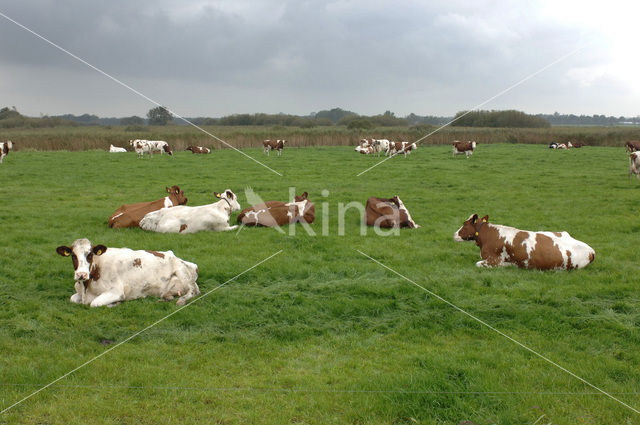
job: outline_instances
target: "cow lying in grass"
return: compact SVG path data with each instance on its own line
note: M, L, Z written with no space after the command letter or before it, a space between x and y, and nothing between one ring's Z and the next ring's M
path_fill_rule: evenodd
M313 203L308 200L308 193L304 192L301 196L295 196L294 201L287 203L279 201L267 201L242 210L237 219L237 223L249 226L262 226L269 227L282 226L286 224L293 224L299 222L310 224L315 220L315 208Z
M591 263L595 257L595 251L586 244L573 238L566 232L535 232L519 230L513 227L491 224L488 216L479 219L477 214L473 214L463 224L454 235L454 241L475 241L476 245L480 247L482 260L475 264L479 267L490 267L514 265L521 268L546 270L555 269L568 270L582 268Z
M177 186L175 185L170 188L166 186L166 192L170 194L163 198L154 201L131 204L124 204L115 211L109 219L108 223L108 227L113 228L138 227L141 219L150 212L158 210L162 208L168 208L186 204L188 200L184 195L184 192Z
M240 210L240 205L237 201L237 197L231 190L227 189L222 194L215 192L215 197L221 200L211 204L193 207L183 206L178 206L170 208L165 208L148 213L140 222L140 227L146 230L164 233L193 233L206 230L213 231L225 231L232 230L238 227L237 225L230 226L229 223L230 214L234 211Z
M212 151L208 148L200 146L190 146L185 149L185 150L190 151L194 154L210 154L211 152Z
M397 195L392 198L386 198L370 197L367 201L365 209L365 218L367 226L372 226L386 228L417 228L421 227L414 222L408 210Z
M74 270L75 292L69 300L74 303L88 304L92 307L105 306L113 306L123 301L153 296L169 301L178 296L177 305L184 305L187 300L201 293L197 284L198 270L197 265L180 259L171 251L160 252L154 251L136 251L126 248L108 248L103 245L92 245L88 239L78 239L69 247L60 245L56 250L59 255L72 258Z

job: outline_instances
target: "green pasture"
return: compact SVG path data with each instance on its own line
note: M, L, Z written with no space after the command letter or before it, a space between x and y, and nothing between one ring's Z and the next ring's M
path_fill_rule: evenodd
M232 150L218 150L209 156L183 152L139 160L134 153L16 150L0 166L0 411L174 311L177 305L152 299L130 301L113 308L91 308L68 302L73 290L72 261L57 255L54 248L82 237L113 247L174 251L177 256L199 265L202 295L174 315L0 415L0 424L174 424L201 423L224 424L638 424L639 415L364 257L363 252L578 375L636 409L640 409L640 284L638 262L640 181L627 179L628 161L623 148L588 147L566 151L551 151L543 145L494 144L479 146L472 158L451 157L450 146L422 146L406 159L397 156L359 177L355 175L379 160L355 153L352 147L288 148L280 158L251 148L243 151L283 174L282 178ZM292 229L245 228L238 232L181 235L106 228L107 218L120 204L157 199L173 184L181 185L192 206L213 202L213 192L231 188L246 208L245 187L250 187L265 200L287 200L290 186L308 193L317 210L312 237L299 225ZM453 234L471 213L488 214L492 222L533 230L565 231L595 248L596 261L582 271L562 272L476 268L480 250L471 243L454 243ZM421 228L383 237L369 229L361 236L358 209L348 208L340 231L339 207L372 196L400 196ZM215 288L281 249L279 255L221 287Z

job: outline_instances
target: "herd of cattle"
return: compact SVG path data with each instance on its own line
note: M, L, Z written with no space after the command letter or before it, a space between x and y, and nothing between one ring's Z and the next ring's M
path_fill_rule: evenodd
M94 245L85 238L75 240L70 247L64 246L57 247L57 253L66 257L71 257L74 269L75 292L71 297L71 302L96 306L113 306L123 301L151 296L169 300L176 298L179 306L200 293L197 283L199 270L196 264L180 259L171 251L136 251L126 248L108 248L102 244ZM241 209L237 195L229 189L220 193L214 192L215 200L210 205L187 206L187 198L178 186L166 187L166 196L158 200L121 205L108 219L108 228L138 227L145 230L163 233L193 233L201 231L231 231L240 225L272 227L298 223L312 224L315 220L315 208L306 191L289 202L267 201L246 208L237 216L237 225L230 225L231 214ZM573 238L566 232L535 232L489 223L489 217L472 214L454 234L454 241L473 241L480 249L481 260L476 263L477 267L514 266L530 269L559 269L566 270L583 268L595 260L595 251L585 243ZM367 200L364 215L365 225L384 228L419 228L401 199L396 196L390 198L371 197ZM403 153L405 157L417 148L416 143L394 142L384 139L362 139L354 150L364 154L392 155ZM173 155L167 142L136 139L129 142L139 157L156 153ZM632 141L625 144L630 157L630 173L640 178L640 141ZM477 145L475 141L457 142L453 144L453 156L464 153L468 159ZM285 140L265 140L265 154L274 149L281 155ZM0 142L0 164L13 147L13 142ZM210 149L191 145L186 149L195 154L209 154ZM568 143L549 147L555 149L580 148L583 143ZM128 150L111 145L110 152L125 152Z

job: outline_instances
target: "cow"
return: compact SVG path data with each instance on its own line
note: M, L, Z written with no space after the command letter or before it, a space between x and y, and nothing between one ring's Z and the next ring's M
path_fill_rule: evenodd
M629 179L630 179L632 174L635 174L638 179L640 179L640 151L638 151L630 153L629 175Z
M390 147L390 141L386 139L374 139L372 145L375 154L376 152L378 157L380 155L383 151L385 156L388 155Z
M414 222L408 210L397 195L392 198L384 198L372 197L368 198L365 209L365 215L366 225L371 226L385 228L417 228L421 227Z
M138 158L143 158L144 154L151 155L151 152L152 148L149 144L147 140L135 139L137 140L130 140L129 143L134 149L138 156Z
M374 152L374 148L371 146L356 146L355 151L360 153L363 154L373 154Z
M286 140L282 140L278 139L279 140L265 140L263 141L264 151L265 154L269 155L270 151L273 150L277 150L278 154L278 156L281 156L282 151L286 142Z
M640 141L628 141L626 144L626 151L630 153L632 152L639 151L640 151Z
M208 148L199 146L190 146L185 149L188 151L190 151L194 154L210 154L211 152L212 151Z
M108 221L108 228L138 227L141 219L149 212L158 210L162 208L168 208L187 204L188 199L185 197L184 192L177 186L175 185L170 188L166 187L167 196L163 198L154 201L131 204L125 204L118 208L111 216Z
M128 248L108 248L102 244L94 245L87 239L76 239L71 246L59 246L56 250L59 255L72 258L74 270L75 292L69 300L74 303L89 305L93 307L106 306L114 306L124 301L153 296L169 301L178 296L177 305L184 305L186 301L201 293L197 284L198 272L197 265L176 257L172 251L159 252L155 251L132 250Z
M564 150L568 149L568 146L564 143L559 143L557 149L564 149Z
M374 139L368 138L370 139L364 138L362 139L360 139L359 144L360 147L369 147L373 145Z
M181 206L166 208L148 213L140 222L140 227L145 230L153 231L161 233L193 233L206 230L217 231L226 231L233 230L239 226L235 225L230 227L229 222L230 214L234 211L240 210L240 205L237 200L237 197L231 190L227 189L222 194L215 192L215 197L221 200L211 204L193 207Z
M460 141L454 141L452 144L453 148L453 152L452 156L454 157L459 154L465 154L467 159L472 154L477 145L475 141L468 141L464 142Z
M551 149L558 149L558 143L554 142L553 142L549 144L548 148Z
M454 234L454 241L475 241L476 245L480 247L482 260L476 263L476 267L493 267L514 265L521 268L547 270L559 269L564 270L578 269L585 267L595 259L595 251L588 245L571 237L568 232L550 232L544 231L538 232L524 231L511 227L489 223L488 214L479 220L478 214L472 214Z
M574 147L572 148L580 148L586 145L584 144L586 143L580 142L574 142L572 146Z
M4 142L0 142L0 164L2 163L5 157L9 154L10 150L12 150L13 146L13 142L9 140L9 141Z
M117 147L111 144L110 147L109 152L112 153L118 153L127 152L127 150L126 149L121 147Z
M147 143L150 147L150 150L152 154L157 153L155 152L160 152L161 155L165 153L166 153L171 156L172 152L167 142L158 140L156 141L147 141Z
M315 218L315 208L313 203L308 200L308 193L305 191L302 195L294 197L293 201L289 203L278 201L269 201L246 208L242 210L237 219L238 224L242 224L248 226L260 226L269 227L282 226L286 224L293 224L299 222L310 224L314 222Z
M405 158L414 150L418 148L416 143L411 143L403 141L399 142L393 142L393 141L389 143L389 148L387 154L391 156L394 156L398 154L403 153Z

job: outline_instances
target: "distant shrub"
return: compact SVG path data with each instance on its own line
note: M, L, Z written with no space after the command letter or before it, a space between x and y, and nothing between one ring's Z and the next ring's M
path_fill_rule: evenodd
M498 111L494 110L490 111L482 110L477 111L461 111L456 114L452 126L467 127L481 127L524 128L545 128L550 127L550 123L541 117L530 115L520 111L512 110Z
M370 129L374 127L374 124L367 118L357 118L349 121L347 125L348 130L349 129Z

